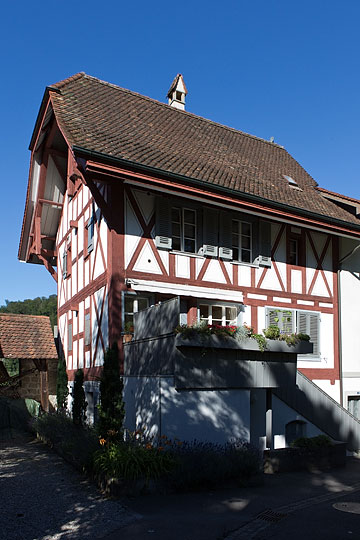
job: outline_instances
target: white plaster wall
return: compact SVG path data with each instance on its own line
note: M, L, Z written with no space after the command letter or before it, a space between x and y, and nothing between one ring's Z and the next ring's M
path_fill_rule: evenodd
M153 377L124 377L124 388L125 418L124 425L126 429L133 431L140 429L144 429L146 436L155 437L160 434L160 405L159 382L159 378Z
M189 278L190 278L190 258L186 256L182 255L176 255L175 260L175 268L176 276L180 277Z
M356 272L343 270L340 274L341 300L341 318L342 340L342 357L343 373L350 372L360 372L360 354L358 342L358 337L360 326L360 275ZM358 268L360 271L360 260Z
M324 433L320 429L295 411L274 395L272 396L273 418L273 428L274 448L282 448L286 447L285 436L285 427L290 421L301 420L306 422L306 437L313 437Z
M124 398L126 415L125 420L125 427L131 430L144 429L146 434L151 436L166 435L170 438L178 438L182 440L188 440L211 441L217 443L224 443L234 437L250 441L250 392L246 390L177 392L174 387L173 378L139 377L124 377Z
M81 338L79 340L79 352L78 365L79 369L83 369L84 367L84 340L85 339Z
M337 402L340 402L340 381L336 380L334 385L332 385L330 380L318 380L314 379L313 382L318 386Z
M177 392L172 377L160 378L161 396L161 433L171 438L177 437L181 440L189 440L196 439L200 441L211 441L217 443L224 443L233 438L239 438L246 441L250 441L250 390L231 390L225 391L219 390L189 391Z

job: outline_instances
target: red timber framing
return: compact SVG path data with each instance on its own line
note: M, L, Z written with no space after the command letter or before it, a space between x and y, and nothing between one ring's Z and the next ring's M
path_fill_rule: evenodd
M311 379L329 379L333 382L340 378L339 367L338 334L338 297L337 284L338 252L338 237L330 233L359 236L358 232L310 218L276 210L257 204L246 202L193 187L177 184L166 179L153 177L87 161L85 177L89 176L111 185L113 191L118 190L117 202L121 200L124 209L124 195L128 198L134 213L142 229L141 237L128 264L124 269L124 223L118 224L119 232L110 242L111 247L117 246L116 258L109 256L112 266L109 276L120 278L119 289L127 290L124 284L126 278L150 280L161 283L177 283L181 294L181 284L214 288L214 283L203 279L212 259L206 258L197 276L195 258L190 258L190 278L177 277L175 271L175 254L169 252L169 270L165 268L151 235L155 223L154 214L147 223L132 192L132 188L148 190L154 187L154 193L165 190L170 194L181 196L195 196L200 200L231 206L238 209L251 211L280 224L278 233L273 243L271 254L272 266L278 280L280 290L264 288L263 284L269 269L264 267L259 275L255 268L251 268L251 286L247 287L239 283L239 267L233 264L233 273L231 277L223 261L219 261L224 277L225 283L215 283L218 290L230 290L242 292L244 296L244 303L251 307L251 324L258 332L258 308L272 305L286 309L316 311L333 315L334 355L334 367L329 369L317 368L301 370ZM149 244L162 274L152 274L135 271L134 267L145 242ZM287 260L285 280L280 271L276 257L279 245L285 239L286 244ZM306 275L305 256L307 242L316 261L316 267L310 283ZM295 237L299 243L299 259L297 264L289 264L289 241ZM291 292L291 270L301 271L301 292ZM316 248L313 236L314 229L326 235L326 240L320 251ZM332 253L332 283L329 282L329 272L325 273L324 261L330 249ZM322 279L328 295L320 296L313 293L318 279ZM188 323L196 319L196 304L189 298L188 309ZM119 292L112 297L113 305L118 307L113 310L113 320L118 317L120 301ZM293 228L300 229L294 232Z
M57 156L66 157L63 153L51 148L55 135L59 128L54 118L53 118L49 128L45 143L40 170L38 190L33 220L30 232L30 242L26 257L27 261L33 253L43 263L54 279L57 283L58 276L56 271L49 260L56 256L56 251L49 250L42 247L42 240L48 240L55 241L55 239L41 234L41 220L44 206L47 205L62 209L64 204L54 201L44 199L45 187L49 156L51 156L60 176L62 176L62 172L57 161ZM32 168L34 151L33 149L31 160L30 175ZM35 148L42 129L40 129L34 147Z

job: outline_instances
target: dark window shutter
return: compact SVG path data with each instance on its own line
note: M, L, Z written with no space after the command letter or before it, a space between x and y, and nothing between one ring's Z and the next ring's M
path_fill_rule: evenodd
M313 344L313 355L316 356L320 356L320 346L319 342L320 326L320 319L319 314L310 313L309 316L310 321L309 324L309 330L310 340Z
M264 257L271 257L271 226L270 222L259 220L259 227L260 253L258 253Z
M169 200L162 197L157 197L156 202L156 230L155 243L158 248L170 250L172 248L171 227L171 208Z
M314 313L303 311L298 311L297 333L304 333L310 335L310 341L313 345L313 353L306 355L300 355L305 358L309 356L313 356L320 357L320 316L318 313Z
M94 245L94 232L95 222L95 218L94 214L93 214L88 223L87 228L87 250L89 254L93 249Z
M67 249L65 245L62 261L63 265L62 271L63 279L66 279L67 277Z
M257 259L260 254L259 229L259 220L257 219L253 219L252 221L251 219L252 227L252 262L257 262Z
M220 212L220 235L219 256L223 259L227 259L232 260L233 256L232 243L232 216L230 212Z
M203 215L203 254L209 256L217 257L218 253L218 232L219 228L218 223L218 211L213 209L208 208L204 208Z

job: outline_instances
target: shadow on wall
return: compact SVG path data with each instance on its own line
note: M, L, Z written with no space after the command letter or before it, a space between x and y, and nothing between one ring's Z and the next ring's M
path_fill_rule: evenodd
M335 440L347 442L347 450L357 452L360 450L360 421L343 408L327 394L311 381L305 377L302 373L298 372L297 377L297 385L294 389L282 388L276 389L274 392L277 397L330 437Z

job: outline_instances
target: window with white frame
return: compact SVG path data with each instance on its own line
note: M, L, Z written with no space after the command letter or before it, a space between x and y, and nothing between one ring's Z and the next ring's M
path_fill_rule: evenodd
M174 207L171 209L172 229L172 249L186 252L195 253L196 251L196 210L185 208Z
M232 241L233 259L243 262L249 263L252 262L252 227L251 223L237 220L232 220Z
M240 311L241 311L240 306L232 305L227 305L204 303L199 303L198 312L199 313L198 317L199 321L211 325L218 325L222 326L233 325L237 325L240 323L238 322Z
M276 326L280 329L280 333L288 334L295 333L299 333L308 334L310 337L310 341L313 345L313 353L302 355L298 355L299 358L308 359L320 359L320 313L305 311L288 310L270 307L272 308L266 308L266 326Z
M134 318L134 314L149 307L150 302L149 301L149 297L131 294L125 294L124 317L124 330L129 332L133 331Z

